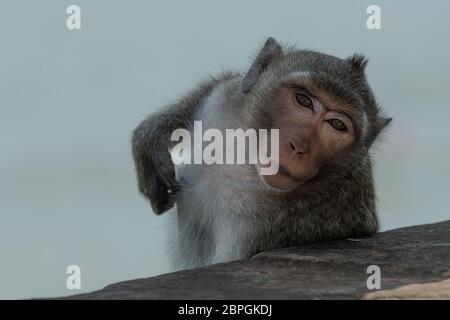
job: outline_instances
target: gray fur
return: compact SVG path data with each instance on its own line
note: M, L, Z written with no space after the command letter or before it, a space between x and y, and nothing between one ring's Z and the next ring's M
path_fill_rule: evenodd
M188 268L248 257L260 251L324 240L365 236L376 232L378 228L370 151L371 145L390 120L383 117L364 75L366 59L358 55L345 60L311 51L281 48L274 40L269 40L262 52L265 57L267 52L272 52L269 59L264 58L264 67L260 68L261 52L249 70L254 70L244 77L237 73L227 73L203 83L178 101L146 119L135 129L132 140L134 157L140 190L149 200L155 213L160 214L176 205L171 214L176 216L172 238L175 263L180 267ZM326 165L319 174L321 183L313 191L305 193L274 191L262 182L255 167L251 165L185 165L175 170L168 150L171 146L170 133L179 127L192 130L193 120L203 120L203 130L210 128L268 128L276 111L268 108L267 102L280 81L291 73L308 71L316 85L330 94L363 110L367 118L368 127L358 136L354 147L343 156Z
M247 93L251 89L256 82L260 76L265 70L266 68L276 56L282 56L282 49L280 45L272 38L268 38L265 44L255 59L252 65L245 76L242 81L242 91Z

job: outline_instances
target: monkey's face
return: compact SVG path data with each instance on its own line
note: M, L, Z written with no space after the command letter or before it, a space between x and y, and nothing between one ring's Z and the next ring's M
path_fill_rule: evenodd
M338 159L340 154L355 142L355 125L350 116L328 96L312 92L305 87L299 86L282 86L276 95L275 102L277 111L273 123L273 128L279 129L280 136L279 145L279 170L277 174L262 176L265 181L272 187L283 190L290 190L307 183L317 175L326 162L333 162L333 159Z

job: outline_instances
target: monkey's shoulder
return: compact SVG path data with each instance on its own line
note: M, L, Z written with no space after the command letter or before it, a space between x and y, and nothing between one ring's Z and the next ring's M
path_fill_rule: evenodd
M241 90L242 75L234 72L233 74L212 80L213 85L208 92L204 99L200 101L199 107L193 118L198 121L202 121L205 128L215 128L220 129L225 128L233 128L240 125L242 118L241 112L242 112L245 105L245 97Z

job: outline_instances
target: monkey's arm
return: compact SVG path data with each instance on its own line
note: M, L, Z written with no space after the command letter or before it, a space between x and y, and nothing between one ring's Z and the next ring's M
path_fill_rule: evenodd
M175 200L175 195L179 188L178 184L175 178L175 168L170 155L169 150L172 144L170 140L171 135L174 130L180 128L188 129L192 124L194 120L194 116L201 106L203 102L213 89L221 82L232 77L232 74L226 74L219 78L214 78L201 84L196 88L180 99L175 103L168 106L155 114L148 117L134 130L132 137L132 149L138 180L139 189L150 201L153 210L156 214L160 214L173 207Z

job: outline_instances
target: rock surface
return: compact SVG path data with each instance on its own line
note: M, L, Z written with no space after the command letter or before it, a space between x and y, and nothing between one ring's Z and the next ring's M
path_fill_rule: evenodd
M261 253L249 259L214 265L202 268L182 271L149 278L126 281L110 285L99 291L68 297L70 299L353 299L450 298L450 221L404 228L379 233L369 238L354 240L341 240L275 250ZM381 290L368 290L366 283L369 276L366 272L369 265L378 265L381 270Z
M396 289L389 290L385 290L377 291L372 293L368 293L362 298L367 299L375 299L379 300L384 299L446 299L446 300L450 299L450 279L437 282L421 284L413 284L400 287Z

